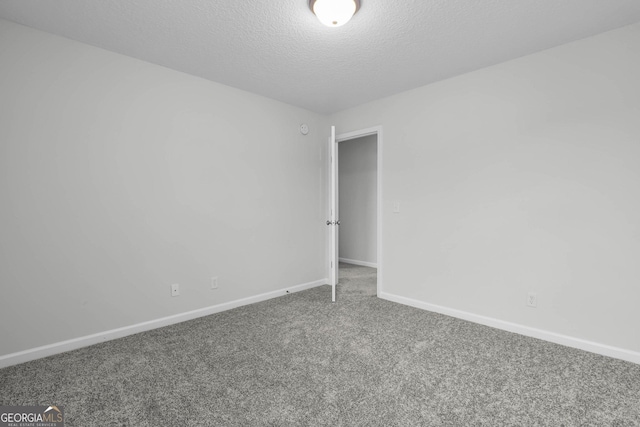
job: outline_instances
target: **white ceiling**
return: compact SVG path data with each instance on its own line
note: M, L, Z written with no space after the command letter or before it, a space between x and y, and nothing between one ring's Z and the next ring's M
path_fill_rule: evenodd
M0 0L0 17L42 30L269 97L321 113L329 113L602 32L640 21L640 0L363 0L361 9L348 24L339 28L323 27L309 9L306 0Z

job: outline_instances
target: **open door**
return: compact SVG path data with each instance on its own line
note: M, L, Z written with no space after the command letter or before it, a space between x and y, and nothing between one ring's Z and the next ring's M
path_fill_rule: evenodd
M335 126L331 126L331 135L329 139L330 169L330 199L329 203L330 209L330 213L329 218L326 223L329 229L330 237L329 241L330 249L330 275L329 279L332 290L332 302L336 301L336 286L338 283L338 236L338 227L340 223L338 213L338 151L335 130Z

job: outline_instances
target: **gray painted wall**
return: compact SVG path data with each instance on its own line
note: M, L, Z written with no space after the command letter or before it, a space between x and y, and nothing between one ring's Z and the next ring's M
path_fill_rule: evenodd
M333 122L341 133L380 125L384 127L383 208L384 292L459 310L640 352L639 322L640 276L640 169L640 56L640 25L627 27L343 111L328 118L241 91L0 20L0 285L0 355L6 354L320 279L326 275L326 128ZM538 309L525 307L526 292L538 293ZM169 297L169 284L182 284L181 297ZM209 291L209 277L220 276L220 290ZM309 123L312 132L305 138L297 130L300 123ZM393 201L401 202L401 213L392 214Z
M382 125L384 129L383 170L383 290L395 295L638 352L640 347L638 302L640 298L640 124L640 23L346 110L330 117L341 133ZM534 309L524 305L528 291L538 292L538 307ZM401 213L392 214L393 201L401 202Z
M326 118L311 112L174 71L0 20L0 284L0 355L101 332L325 278L325 194ZM170 284L181 284L181 297L170 297ZM219 276L220 289L210 290L210 276ZM299 134L299 123L307 123L311 130L309 136Z
M341 223L339 231L339 258L347 259L376 265L377 250L377 135L371 135L339 143L339 213Z

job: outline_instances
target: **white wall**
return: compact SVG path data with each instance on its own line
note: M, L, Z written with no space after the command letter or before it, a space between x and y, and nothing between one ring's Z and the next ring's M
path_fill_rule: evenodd
M335 122L340 133L380 125L384 127L384 292L639 352L640 338L634 327L640 323L640 265L640 167L640 25L631 26L347 110L328 118L271 100L0 20L0 355L2 355L325 278L326 127ZM526 292L538 292L538 309L524 307ZM182 296L170 298L170 283L182 284ZM303 138L297 128L302 121L310 124L311 134ZM220 276L220 290L209 291L209 277ZM392 201L401 201L401 214L391 214Z
M370 265L376 265L377 259L377 135L370 135L365 137L345 141L338 143L339 151L339 215L341 223L339 230L339 258L354 261Z
M326 118L314 113L174 71L0 20L0 356L20 351L325 278L325 194ZM169 297L172 282L182 285L181 297ZM210 276L219 276L220 289L210 291ZM298 129L301 122L309 123L310 135L302 136Z
M640 23L407 92L335 114L331 119L342 133L382 124L384 128L383 177L384 291L391 294L640 353L640 309L640 78ZM538 292L538 309L525 307L527 291ZM401 201L401 214L391 214L393 201Z

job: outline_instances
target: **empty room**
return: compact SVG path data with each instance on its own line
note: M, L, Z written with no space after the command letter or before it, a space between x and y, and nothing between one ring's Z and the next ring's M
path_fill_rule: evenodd
M636 0L424 0L420 1L342 0L227 1L217 0L0 0L0 426L585 426L640 426L640 2Z

